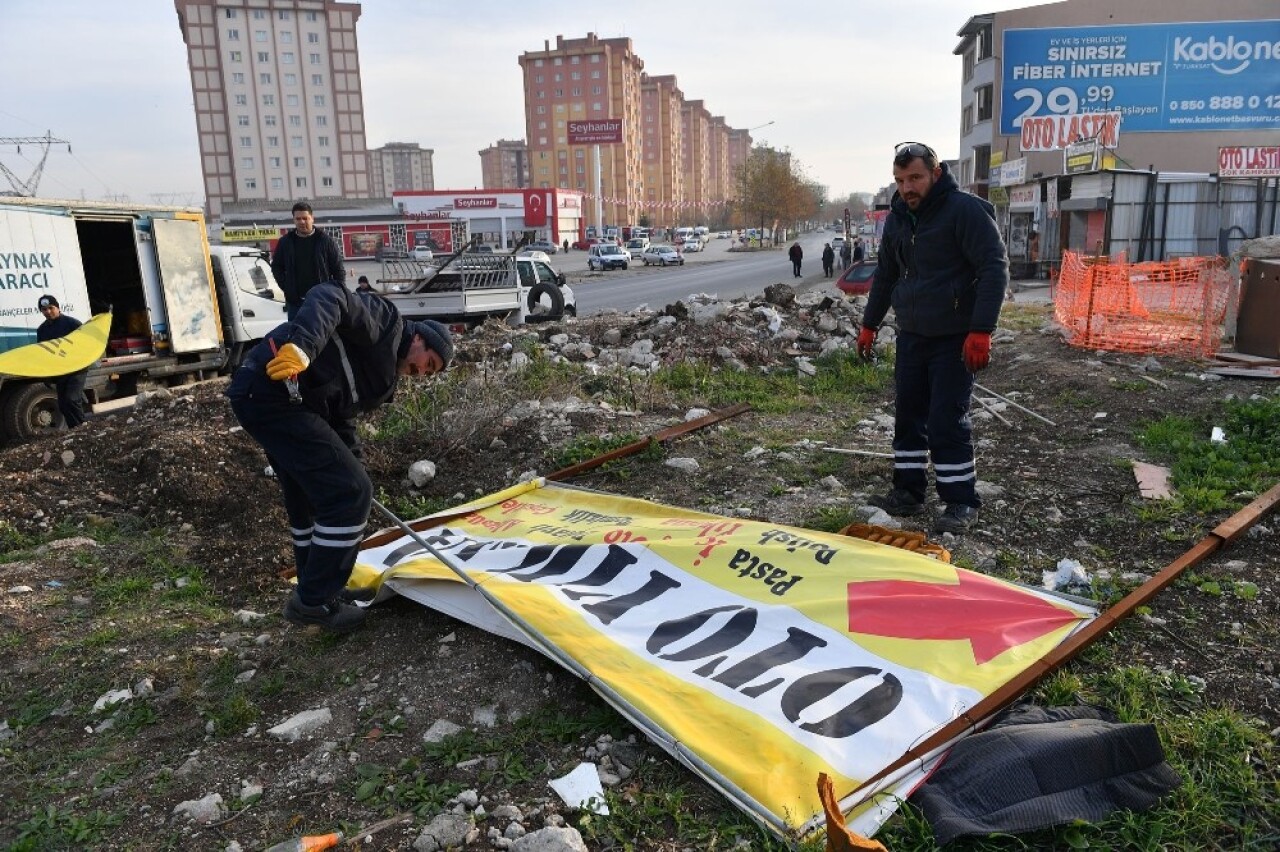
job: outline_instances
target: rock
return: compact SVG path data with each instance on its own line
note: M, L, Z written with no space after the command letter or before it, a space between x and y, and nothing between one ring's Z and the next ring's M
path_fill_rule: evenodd
M64 450L60 455L60 459L65 467L70 467L75 461L76 456L73 450Z
M702 418L707 416L711 413L709 409L695 407L687 411L684 417L685 422L688 422Z
M801 357L796 360L798 374L804 376L815 376L817 372L817 367L807 358Z
M721 358L723 360L732 359L734 356L734 351L726 346L717 346L714 350L717 357Z
M529 833L515 841L511 847L512 852L590 852L579 832L572 827L554 826Z
M232 616L241 623L246 625L265 618L264 614L245 609L241 609L236 611Z
M436 816L423 830L412 846L415 852L439 852L462 847L473 828L473 824L469 816L447 813Z
M826 333L831 333L836 331L839 327L839 321L833 315L824 312L818 316L816 326L819 331Z
M552 345L557 346L563 346L569 342L569 335L561 333L552 335L548 338L548 342Z
M462 727L451 722L445 719L439 719L431 725L429 729L423 734L423 741L427 743L438 743L443 741L449 737L462 731Z
M975 490L978 495L985 500L994 499L1004 493L1005 489L1002 487L986 481L978 480L975 485Z
M769 453L769 450L761 446L754 446L743 454L743 458L749 460L754 460Z
M497 705L485 705L474 709L472 713L472 722L481 727L488 728L492 728L496 726L498 719Z
M691 316L696 326L708 325L718 320L728 312L728 305L719 301L702 304L695 304L691 311Z
M121 689L109 691L100 696L96 701L93 707L93 712L97 713L116 704L132 699L134 697L133 692L129 689Z
M819 484L825 488L832 491L841 491L845 490L845 487L839 479L833 475L828 475L819 481Z
M267 731L268 735L286 742L293 742L329 724L332 720L332 714L328 707L300 712Z
M687 457L676 457L665 460L664 465L671 467L686 473L697 473L700 469L700 465L696 459Z
M222 819L226 812L222 798L219 793L211 793L197 800L184 801L175 806L172 812L172 817L186 816L193 822L203 825L207 825Z
M509 363L509 370L513 372L521 372L529 366L531 359L525 352L516 352L512 354Z
M767 287L764 291L764 295L765 301L772 305L776 305L785 309L790 307L796 302L796 295L793 287L785 283L779 282Z
M408 474L408 478L415 488L421 488L433 479L434 479L437 473L437 467L435 463L429 460L420 460L415 462L409 467Z
M622 337L622 333L620 329L616 328L610 328L603 332L601 339L604 344L614 346L620 344Z

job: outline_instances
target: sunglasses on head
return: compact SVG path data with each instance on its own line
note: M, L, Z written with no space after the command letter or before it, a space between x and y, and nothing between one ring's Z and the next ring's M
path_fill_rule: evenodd
M919 158L930 157L936 162L938 158L936 153L930 146L917 142L904 142L895 146L894 151L894 158L895 162L905 162L915 158Z

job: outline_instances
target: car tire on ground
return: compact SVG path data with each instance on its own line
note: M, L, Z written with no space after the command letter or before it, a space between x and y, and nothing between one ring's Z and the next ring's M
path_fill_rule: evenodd
M40 382L11 386L6 390L0 403L0 435L25 440L56 431L61 421L57 403L57 393Z
M529 314L546 319L559 319L564 315L565 307L564 296L559 287L545 281L539 281L530 288L526 300L526 306ZM538 311L541 306L546 311Z

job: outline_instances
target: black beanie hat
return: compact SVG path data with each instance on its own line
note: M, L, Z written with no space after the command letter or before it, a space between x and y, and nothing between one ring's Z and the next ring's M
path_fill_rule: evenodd
M441 323L431 320L422 320L418 321L406 320L397 358L404 358L407 354L414 335L420 335L427 346L438 354L446 367L450 364L454 356L454 347L449 329Z
M45 294L40 297L38 301L38 308L41 309L51 306L59 307L59 302L52 294Z

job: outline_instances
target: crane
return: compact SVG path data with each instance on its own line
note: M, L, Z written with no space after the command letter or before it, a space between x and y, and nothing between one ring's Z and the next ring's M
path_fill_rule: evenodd
M14 189L10 192L0 191L0 195L35 196L51 144L66 144L70 153L70 141L53 137L51 131L47 131L44 137L0 137L0 145L16 145L19 154L21 154L21 144L38 144L42 146L42 155L31 176L25 182L0 162L0 169Z

